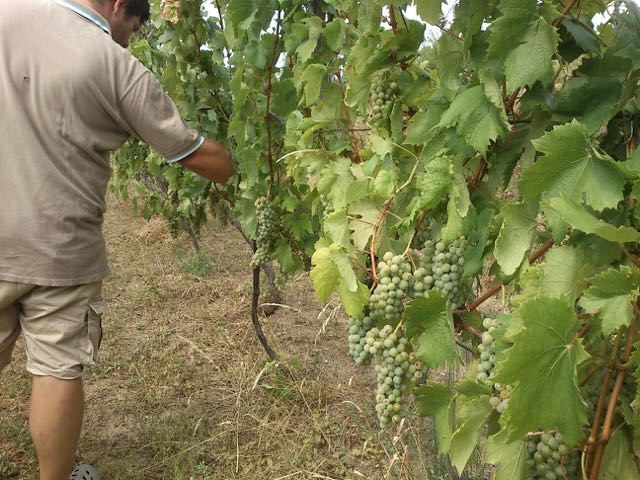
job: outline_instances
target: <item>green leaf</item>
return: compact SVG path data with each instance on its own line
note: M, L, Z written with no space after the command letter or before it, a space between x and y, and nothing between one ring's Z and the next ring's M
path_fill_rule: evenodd
M350 234L347 215L345 210L339 210L330 213L324 221L323 228L329 239L334 243L342 246L348 249L351 247Z
M528 202L520 204L507 204L502 208L501 213L503 220L499 235L496 241L494 255L498 263L506 275L512 275L520 266L526 255L529 251L536 237L536 233L537 221L536 217L538 213L537 202Z
M314 288L320 300L324 302L328 300L332 292L336 286L340 277L340 272L331 258L331 253L329 248L321 248L316 250L312 257L312 263L313 267L310 274Z
M628 428L620 428L615 431L612 436L607 445L602 462L601 473L605 480L624 480L640 478L640 472L637 462L637 458L634 452L632 435Z
M493 412L493 408L489 402L489 396L484 396L479 398L475 398L469 401L462 402L456 412L457 419L460 425L453 434L451 442L450 453L452 463L461 475L470 457L477 445L486 423Z
M380 27L380 23L382 16L382 8L377 0L370 0L368 1L358 3L357 20L357 25L360 31L366 34L370 34L377 33Z
M552 198L562 194L569 199L582 203L583 197L586 203L596 210L601 211L606 208L615 208L622 199L625 180L612 160L606 157L602 158L594 152L591 146L588 132L582 124L574 120L569 124L559 126L533 142L536 149L545 155L524 172L519 187L525 198L532 199L537 198L541 195L545 198Z
M453 174L452 161L451 157L444 155L440 155L431 159L426 165L423 173L417 176L416 183L416 187L420 196L417 202L417 210L421 211L435 207L445 198L453 183Z
M569 304L573 305L584 288L586 272L588 271L589 265L584 256L579 250L568 246L553 247L545 256L544 262L533 268L539 268L542 273L535 290L541 295L545 295L554 298L559 298L566 299ZM525 286L525 292L529 289Z
M305 69L300 79L300 83L305 83L304 91L305 105L312 105L320 96L322 84L326 74L326 66L319 64L310 64Z
M504 121L504 112L499 110L485 95L483 86L479 85L470 88L457 95L451 105L443 115L439 127L454 127L459 135L463 136L467 144L482 153L486 152L488 144L507 132L507 126Z
M640 232L631 227L623 226L616 227L616 226L609 224L598 218L581 205L562 197L557 197L550 200L549 205L559 213L566 222L573 228L589 234L593 234L612 242L636 242L640 241Z
M446 453L449 449L454 426L454 392L447 386L435 383L430 383L420 387L415 391L417 408L420 415L433 417L434 424L436 432L437 447L440 454Z
M357 250L365 251L373 232L373 226L380 215L380 206L377 202L370 200L364 200L355 203L349 207L349 215L351 219L350 224L350 228L352 231L351 238ZM380 230L384 231L386 219L382 219Z
M397 173L395 169L384 169L379 172L376 177L374 183L374 190L376 194L382 198L386 199L390 197L393 193L396 187L397 181Z
M486 245L491 223L496 212L492 209L482 209L478 215L476 228L469 233L469 245L464 254L465 261L464 270L464 274L469 278L479 275L482 271L485 246Z
M359 285L350 260L346 252L342 246L333 243L329 248L331 261L336 265L341 276L341 280L349 292L355 293L359 292Z
M345 33L347 30L347 26L343 19L336 18L325 26L324 31L324 36L328 46L334 51L341 51L344 43L345 37Z
M412 118L407 129L405 143L417 145L422 145L427 143L433 138L435 131L434 129L438 124L442 115L449 105L442 102L431 102L426 109L415 114Z
M357 290L354 292L349 290L344 281L340 281L338 285L337 290L345 311L350 317L359 317L362 315L364 308L368 303L369 296L370 292L367 286L361 282L357 281Z
M583 123L590 134L595 133L601 126L606 124L619 110L619 104L621 99L623 84L615 78L578 76L567 81L563 89L559 92L553 105L553 112L559 120L563 118L569 120L576 117Z
M507 89L511 92L518 88L527 86L532 87L538 80L545 85L550 84L553 78L553 70L552 59L555 54L558 43L559 37L554 27L543 17L537 11L536 0L502 0L499 8L504 14L490 25L489 59L498 59L505 62L503 68L507 81Z
M460 87L460 78L465 62L465 52L462 39L452 37L448 35L444 35L439 40L436 47L436 55L437 75L440 80L440 85L448 99L453 99Z
M623 265L619 270L611 268L589 279L590 286L586 291L579 303L587 312L597 314L602 321L602 328L604 335L609 335L623 325L629 326L633 316L632 302L637 297L640 284L640 272Z
M322 20L318 17L309 17L300 21L308 26L309 31L308 38L304 43L300 44L296 50L298 57L298 61L305 64L312 56L318 44L318 40L322 33Z
M526 461L528 456L525 442L521 440L509 441L507 431L503 429L496 434L489 437L486 442L484 459L488 462L497 465L494 475L493 480L518 480L526 477L529 471Z
M430 368L437 368L457 362L458 352L455 344L452 315L446 301L437 293L433 291L426 297L418 297L411 302L405 311L406 319L405 327L409 338L414 338L417 346L416 353L422 362Z
M515 385L503 417L510 432L509 440L522 439L527 432L558 428L571 446L575 445L582 436L581 428L587 422L586 409L577 382L577 365L588 357L582 345L582 340L576 337L578 322L572 307L564 300L542 297L524 301L516 312L524 328L513 336L513 346L504 352L503 359L498 361L494 378L496 382Z
M434 25L439 23L442 14L441 9L441 0L416 0L416 6L418 15L425 21L429 23Z

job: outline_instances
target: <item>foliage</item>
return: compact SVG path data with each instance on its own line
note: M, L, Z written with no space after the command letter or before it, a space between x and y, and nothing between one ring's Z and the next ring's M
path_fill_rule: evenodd
M454 387L430 382L416 389L418 412L434 417L439 446L460 472L478 449L497 466L495 479L563 478L581 455L585 478L638 479L639 403L635 379L640 378L640 356L633 345L638 327L640 153L636 153L640 67L640 13L633 3L547 0L458 0L451 19L443 16L440 1L271 0L215 2L208 11L200 1L181 1L155 8L156 25L131 48L161 79L188 119L206 134L232 146L237 163L236 181L225 187L213 186L175 165L166 165L152 152L139 154L135 143L115 155L116 177L125 185L137 185L147 210L198 226L205 220L207 206L223 204L254 239L256 227L255 199L267 196L281 214L282 230L272 252L284 275L309 267L319 297L326 300L335 290L352 320L352 349L365 335L362 319L370 314L370 298L382 281L395 283L393 272L379 276L378 263L388 251L414 275L386 315L376 315L374 329L391 325L425 366L457 363L455 340L481 344L478 310L486 299L503 288L506 306L493 324L492 341L483 342L496 357L479 371L477 361L467 365L467 375ZM414 289L424 247L419 237L448 246L465 236L460 307L431 290L417 295ZM438 23L443 33L433 47L424 47L425 23L405 15L412 2L425 22ZM608 368L606 375L596 378L596 402L585 402L597 373ZM553 459L558 470L534 466L539 459ZM494 282L476 301L468 292ZM594 26L602 12L614 13L610 21ZM162 186L162 196L150 181L141 189L145 176Z

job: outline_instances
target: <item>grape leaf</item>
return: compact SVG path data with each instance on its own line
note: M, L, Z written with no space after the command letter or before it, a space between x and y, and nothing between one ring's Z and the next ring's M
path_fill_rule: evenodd
M565 298L569 304L573 305L585 286L585 280L589 267L584 256L579 250L569 246L552 247L546 254L543 263L533 266L521 276L520 285L525 296L545 295L554 298Z
M629 326L633 316L632 302L638 295L638 289L640 285L640 274L637 270L623 265L619 270L611 268L589 279L590 286L579 301L579 305L590 313L596 313L602 321L602 330L605 335L609 335L622 325Z
M455 362L458 358L458 353L454 338L453 323L452 315L446 301L438 293L431 291L427 297L418 297L410 303L405 312L406 318L406 331L409 338L414 338L417 346L416 353L422 362L430 368L438 368Z
M637 463L637 458L634 453L633 440L628 428L620 428L615 431L612 436L607 445L602 462L601 473L605 480L624 480L640 478L640 470Z
M442 101L430 101L427 107L423 110L415 114L412 118L407 129L405 143L420 145L428 143L433 137L435 133L434 127L437 126L444 111L446 111L448 104Z
M588 357L581 340L576 338L578 322L572 307L564 300L540 296L523 302L516 311L523 328L512 337L513 346L504 352L504 356L498 362L494 376L496 382L515 385L503 417L509 430L509 440L521 439L528 432L558 428L571 445L575 445L581 437L581 427L587 422L586 409L577 382L577 365Z
M440 82L440 86L449 100L452 100L460 87L460 75L464 65L465 57L464 59L465 52L462 41L460 39L445 35L438 42L436 48L437 57L436 62L437 67L436 71Z
M586 233L593 234L612 242L635 242L640 241L640 232L631 227L623 226L617 227L607 223L597 217L588 211L581 205L562 197L557 197L550 200L549 204L555 210L560 213L562 217L572 228L580 230Z
M329 214L325 220L323 228L328 237L331 241L348 249L352 246L350 239L350 231L348 227L348 218L345 210L337 210Z
M526 202L521 204L514 203L505 205L501 210L503 221L499 235L496 241L494 255L498 263L506 275L512 275L518 269L534 241L536 236L536 232L537 222L536 218L538 211L537 202Z
M490 404L488 395L478 398L474 398L468 401L460 402L460 406L456 410L457 419L460 425L453 434L451 442L450 453L452 463L461 474L476 446L486 423L493 412L493 408Z
M356 318L361 316L365 306L367 305L370 293L368 287L361 282L357 281L357 290L354 292L349 290L344 281L340 281L337 286L337 290L344 309L348 316L356 317Z
M320 91L326 72L326 68L324 65L316 64L309 64L302 74L298 85L304 83L304 96L306 105L312 105L320 96Z
M526 443L521 440L509 441L507 431L503 429L499 432L489 437L486 442L484 459L489 462L497 465L494 475L493 480L513 480L525 478L528 473Z
M504 134L507 130L507 125L504 121L504 112L498 109L485 95L483 86L477 85L466 90L457 95L450 106L443 115L439 123L439 127L455 127L457 133L463 137L468 145L480 152L486 152L488 144Z
M524 172L519 187L525 198L532 199L540 197L552 198L561 194L575 201L582 202L583 196L587 204L598 211L608 208L615 208L623 198L624 179L613 161L608 158L601 158L591 149L588 131L582 124L574 120L570 123L559 126L533 142L538 151L545 155Z
M365 200L354 203L349 209L349 214L351 218L350 225L352 232L351 237L356 248L362 251L366 249L373 232L373 226L380 215L380 206L376 202L369 200ZM387 219L383 219L381 225L380 230L384 230L384 225Z
M499 7L503 14L492 23L489 29L490 33L489 44L489 59L504 59L504 65L503 70L506 76L508 91L513 91L519 87L532 86L538 81L546 85L552 82L553 76L552 58L555 54L559 38L555 28L551 26L549 22L537 12L536 0L502 0Z
M416 0L416 6L418 15L425 21L431 24L439 24L442 12L441 11L441 0Z
M336 286L340 277L340 272L335 264L332 260L329 248L318 248L312 256L312 263L313 267L310 274L314 288L319 299L324 302L328 300L332 291Z
M469 278L476 276L482 271L483 265L484 251L490 231L490 226L496 211L489 208L481 210L478 215L476 228L471 231L469 235L469 245L464 254L465 261L464 270L464 274Z
M318 17L308 17L301 20L301 23L305 24L308 28L308 38L304 43L300 44L296 50L298 56L298 60L302 63L306 63L312 56L317 46L320 37L322 33L322 20Z
M433 417L436 434L438 452L442 454L446 453L449 449L454 426L454 392L447 386L435 383L429 383L418 388L415 393L418 412L422 416L429 416Z

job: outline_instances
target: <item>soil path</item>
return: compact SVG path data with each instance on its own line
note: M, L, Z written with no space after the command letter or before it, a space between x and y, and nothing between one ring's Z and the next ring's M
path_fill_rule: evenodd
M130 205L112 201L104 226L112 271L103 288L110 307L104 318L104 337L99 365L85 372L87 411L79 459L99 466L105 480L162 479L289 479L326 478L332 479L380 478L381 466L388 457L375 429L373 375L354 368L346 352L346 320L334 310L335 304L325 309L315 299L306 275L294 280L285 293L286 306L264 321L265 330L283 363L269 366L251 325L249 310L251 291L248 247L234 229L213 225L204 230L202 240L211 263L195 262L188 239L171 237L165 222L156 218L148 222L132 214ZM35 479L36 466L26 427L26 402L30 379L24 371L23 347L20 343L11 366L3 376L0 403L0 478ZM208 270L208 276L196 276L194 270Z

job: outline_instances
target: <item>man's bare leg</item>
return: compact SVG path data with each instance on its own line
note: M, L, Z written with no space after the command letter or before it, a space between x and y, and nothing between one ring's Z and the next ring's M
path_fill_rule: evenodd
M29 422L31 435L36 449L40 468L40 480L68 480L74 461L82 424L84 409L84 397L82 379L62 380L45 376L33 376Z

